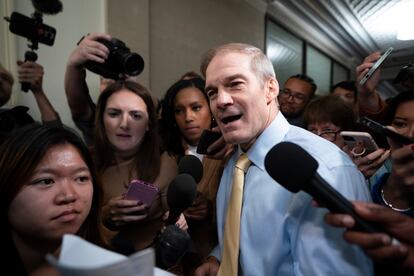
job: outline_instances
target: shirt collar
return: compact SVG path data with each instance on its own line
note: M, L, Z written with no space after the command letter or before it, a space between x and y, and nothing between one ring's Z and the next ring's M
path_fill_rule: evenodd
M286 134L289 130L291 126L281 112L279 111L274 120L270 124L259 136L255 142L248 151L247 155L249 159L254 165L262 170L265 170L264 163L264 159L266 155L274 145L282 141ZM239 145L237 157L242 153L242 151Z

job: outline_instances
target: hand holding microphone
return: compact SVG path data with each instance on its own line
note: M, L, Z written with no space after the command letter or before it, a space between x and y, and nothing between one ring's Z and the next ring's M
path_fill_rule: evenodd
M355 228L366 232L373 233L382 232L376 226L362 219L355 211L351 203L339 193L317 173L318 163L313 157L302 148L294 143L286 142L281 142L273 147L267 154L265 160L265 166L267 171L272 178L284 187L293 193L296 193L302 190L309 194L319 203L325 206L334 213L343 213L351 215L354 219L356 223ZM295 171L294 175L288 172Z
M178 263L179 261L189 249L191 244L191 238L187 232L175 225L181 214L194 203L197 193L197 182L201 180L203 172L203 168L201 162L195 156L186 156L180 161L178 171L179 173L170 184L167 191L167 201L170 209L166 224L167 226L157 238L156 245L156 262L158 267L166 269Z

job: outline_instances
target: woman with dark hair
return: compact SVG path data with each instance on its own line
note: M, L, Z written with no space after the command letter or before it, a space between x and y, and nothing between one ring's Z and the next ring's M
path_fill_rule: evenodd
M215 224L215 199L223 167L224 160L214 160L196 152L197 146L200 140L203 130L210 129L214 126L214 120L210 111L209 104L209 100L204 90L205 84L204 80L199 77L192 77L179 80L168 89L164 97L160 124L163 141L163 145L165 150L176 157L178 162L183 155L195 155L202 161L204 170L203 177L197 187L199 192L195 201L191 207L184 212L189 225L189 233L195 245L198 255L200 263L207 256L217 243ZM185 271L192 270L191 266L197 267L196 260L192 260L192 264L184 261L182 265ZM226 147L219 148L223 157Z
M100 229L102 192L95 168L87 148L76 134L63 127L50 127L33 124L17 130L4 141L0 148L0 196L2 228L4 232L0 235L3 264L10 275L27 275L41 272L50 275L58 273L46 262L45 255L50 253L58 256L63 234L76 234L83 238L100 246L105 246Z
M160 123L161 125L161 136L163 139L165 150L171 154L179 158L189 152L196 154L196 147L201 136L202 130L211 128L212 118L208 104L209 100L204 90L205 83L203 79L199 78L191 78L193 79L180 80L172 85L167 91L163 99L163 103Z
M374 202L388 207L394 210L414 217L414 173L413 144L407 145L403 145L389 138L388 140L391 147L391 159L392 169L380 176L372 189L372 194ZM386 113L386 123L392 127L397 132L407 137L414 138L414 91L411 90L400 93L389 102Z
M389 155L389 151L383 149L379 149L365 156L362 156L364 151L363 144L351 149L346 146L344 140L340 134L341 131L354 131L356 128L356 116L351 106L337 96L335 95L329 95L327 96L323 96L309 103L305 110L304 115L305 125L308 130L325 139L335 144L344 151L346 152L366 178L372 177L382 165Z
M154 239L159 231L164 225L163 216L168 209L166 198L166 192L169 184L177 174L177 166L174 159L166 153L161 154L157 125L156 113L152 98L146 88L135 82L120 80L108 86L101 94L98 100L95 122L95 144L94 149L98 173L102 178L105 197L103 211L104 223L109 229L117 231L111 234L118 233L117 237L127 241L133 245L132 251L121 251L125 253L129 253L146 248L152 245ZM134 179L142 180L158 188L158 193L153 203L149 206L137 200L130 200L124 199L124 195L128 188L130 183Z

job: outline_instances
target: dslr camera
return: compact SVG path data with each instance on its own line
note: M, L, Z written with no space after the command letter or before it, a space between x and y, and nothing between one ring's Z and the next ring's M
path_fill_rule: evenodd
M135 76L140 74L144 68L144 60L139 54L131 52L124 42L115 38L110 39L112 40L97 40L108 48L109 52L108 58L106 59L104 63L99 63L91 61L87 62L85 66L87 69L93 72L106 78L117 80L123 75Z

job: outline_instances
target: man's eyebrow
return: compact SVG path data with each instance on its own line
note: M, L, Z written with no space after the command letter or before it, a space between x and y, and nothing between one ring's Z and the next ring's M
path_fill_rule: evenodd
M242 74L233 74L235 75L231 75L229 76L224 79L225 81L229 81L239 78L245 79L245 76Z
M223 78L222 82L226 83L238 78L245 79L247 78L242 74L235 74L233 75L228 76L224 78ZM209 85L205 87L206 92L207 90L215 88L215 86L213 85Z
M207 85L205 88L206 93L208 91L216 88L216 86L212 85Z

